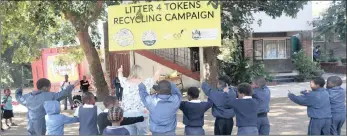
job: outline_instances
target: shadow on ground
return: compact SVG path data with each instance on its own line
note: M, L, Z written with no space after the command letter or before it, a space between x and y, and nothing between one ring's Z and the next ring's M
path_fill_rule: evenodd
M309 119L306 114L306 107L296 105L292 102L286 98L273 98L271 101L271 111L268 115L270 120L271 125L271 129L270 134L273 135L307 135L307 128ZM17 112L13 121L19 125L18 127L13 127L9 129L5 126L6 131L0 135L23 135L27 134L26 130L26 126L27 120L25 112ZM213 135L214 127L214 119L212 115L210 110L205 115L205 124L204 128L207 135ZM67 125L65 127L65 135L78 135L79 123ZM182 113L180 110L177 115L178 119L177 128L176 132L179 136L184 134L184 126L182 123ZM72 116L73 111L63 111L63 113L69 116ZM342 135L346 135L346 125L344 125L342 131ZM236 134L237 129L234 125L233 134ZM15 108L20 108L20 106L16 106Z

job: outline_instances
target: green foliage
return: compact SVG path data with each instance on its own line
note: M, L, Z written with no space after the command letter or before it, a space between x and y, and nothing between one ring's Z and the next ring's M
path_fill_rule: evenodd
M329 50L329 52L327 54L323 53L322 52L318 58L318 62L337 62L341 60L342 59L336 56L335 55L333 50Z
M221 52L226 54L230 57L226 57L220 58L221 73L219 74L225 74L231 77L233 85L237 85L244 82L250 83L254 77L258 76L264 76L268 81L273 79L273 76L266 72L264 66L261 62L255 62L252 64L250 64L250 59L246 57L243 57L242 52L241 46L235 43L238 43L234 41L232 41L224 40L224 47L226 44L229 48L223 49L223 47ZM229 51L225 51L228 50L229 49Z
M323 12L322 16L312 23L315 25L313 26L317 28L317 31L323 34L330 36L336 33L337 34L339 35L340 40L346 40L347 29L346 16L346 1L333 1L329 8L324 12Z
M296 79L298 81L303 81L307 79L310 79L316 76L321 76L321 73L322 75L324 71L322 70L317 62L313 62L310 58L306 56L303 50L301 50L296 54L294 54L292 58L294 66L298 70L299 74Z

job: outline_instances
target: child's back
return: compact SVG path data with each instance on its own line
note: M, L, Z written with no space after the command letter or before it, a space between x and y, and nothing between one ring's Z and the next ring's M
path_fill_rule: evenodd
M191 101L187 101L181 102L180 109L181 110L182 110L184 116L183 117L183 124L187 126L198 127L200 127L204 125L204 114L208 109L212 107L212 102L202 102L198 100L193 100Z
M44 104L45 112L46 110L47 115L45 115L46 124L46 128L47 130L46 135L64 135L64 125L67 124L74 123L78 122L78 118L68 117L62 114L60 114L60 103L57 101L46 101Z
M346 104L345 106L346 100L346 90L339 86L338 86L331 88L327 89L328 92L330 96L331 110L332 113L346 113Z
M16 91L16 100L21 104L27 107L28 109L27 118L28 116L28 130L29 134L34 135L45 135L46 131L45 118L46 113L44 108L43 105L45 101L57 100L59 101L65 98L68 93L71 93L74 87L74 85L70 85L65 89L57 93L49 92L49 90L47 90L47 87L50 86L50 82L48 79L42 78L37 81L37 85L38 91L34 91L30 93L23 95L22 96L23 91L21 88Z
M82 135L98 135L99 133L97 123L97 118L100 113L102 113L101 109L96 106L95 105L95 97L93 93L89 92L85 92L82 96L82 100L84 104L83 106L79 106L76 110L74 116L76 116L80 118L80 125L79 134Z
M252 81L252 85L254 93L258 95L256 96L262 101L259 103L258 112L257 110L258 116L257 126L259 134L260 135L269 135L270 133L270 123L267 114L268 113L270 109L270 105L271 95L270 90L266 85L266 81L264 77L262 76L258 76Z
M234 109L235 110L236 118L236 126L238 127L238 131L237 134L240 135L256 135L258 134L257 123L257 113L260 101L261 102L262 102L257 95L258 94L251 94L253 93L252 89L250 85L245 83L243 83L238 86L238 93L240 98L238 99L234 98L230 98L230 94L229 96L225 90L224 89L225 94L224 97L226 97L225 102L226 107L229 107Z
M341 133L341 129L346 119L346 104L345 106L346 100L346 90L341 87L342 83L342 79L340 77L336 76L332 76L328 78L327 82L327 90L330 96L330 100L332 116L331 135L340 135Z
M130 135L129 131L123 126L107 126L103 131L103 133L101 134L106 135Z
M150 113L150 129L153 135L158 134L168 134L172 135L175 134L176 127L177 125L177 121L176 116L178 108L179 108L182 96L181 97L180 91L176 86L175 84L169 82L164 80L159 82L160 87L162 83L163 84L169 88L165 88L165 91L170 91L170 94L165 94L161 93L153 95L149 95L144 84L142 82L139 86L139 90L141 99L143 103L149 111ZM169 89L171 90L166 90Z

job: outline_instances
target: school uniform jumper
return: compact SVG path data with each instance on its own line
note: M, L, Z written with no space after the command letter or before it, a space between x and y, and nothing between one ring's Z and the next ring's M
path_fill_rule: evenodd
M330 135L340 135L341 133L341 129L346 119L346 107L345 102L346 104L346 90L345 90L339 86L338 86L331 88L327 89L328 92L330 96L330 100L332 116L332 122Z
M302 95L298 96L295 95L291 93L288 94L288 98L293 101L293 102L303 106L307 106L307 113L309 118L310 116L310 122L308 128L308 135L330 135L331 119L332 115L331 114L331 109L329 95L327 91L323 88L319 88L317 89L312 91L308 93L303 93Z
M225 95L222 90L222 88L215 90L213 90L207 82L203 82L205 83L202 83L202 89L206 96L208 96L208 101L210 101L213 103L212 110L212 114L216 119L215 118L214 131L214 135L231 135L234 123L233 120L234 115L235 117L235 113L233 108L226 108L224 104L226 97L223 96ZM233 88L229 88L229 93L227 93L229 99L236 99L236 93L234 89Z
M103 131L103 135L130 135L130 132L128 130L125 126L107 126Z
M112 126L112 123L108 120L107 115L108 117L108 109L105 109L104 112L99 114L97 120L97 122L99 130L99 131L102 135L104 130L107 126ZM120 125L122 126L125 125L136 124L134 123L142 122L144 121L144 117L142 116L138 117L124 117L123 120Z
M253 90L256 95L261 99L261 103L259 103L258 111L257 114L258 114L257 125L259 135L269 135L270 131L270 125L269 120L267 114L269 112L270 108L270 102L271 96L270 89L266 86L262 88L254 88Z
M83 106L81 106L77 109L78 111L78 117L80 118L80 122L79 135L98 135L99 133L97 125L98 107L96 106L91 107L93 108L87 108Z
M146 89L146 86L142 83L138 86L139 88L139 92L141 99L141 100L145 106L149 111L150 115L150 130L152 133L152 135L176 135L176 131L177 121L176 115L180 105L182 97L180 90L177 88L175 84L171 83L172 94L170 95L149 95Z
M229 93L224 93L225 101L225 105L234 109L236 116L236 125L238 129L237 135L258 135L258 130L257 126L258 118L257 114L258 108L260 104L263 101L256 95L258 94L254 94L251 96L246 96L241 99L232 98L232 100L228 94Z
M75 87L72 85L70 85L61 91L56 93L37 90L39 91L34 91L30 93L23 95L21 94L23 93L22 89L17 89L16 92L16 100L21 104L28 108L27 119L28 117L28 131L29 135L45 135L46 131L46 127L45 118L46 112L43 106L44 102L47 101L55 100L60 101L64 99L73 89Z
M48 115L45 115L46 124L46 128L47 130L46 135L64 135L64 125L67 124L75 123L79 121L79 119L75 117L69 117L60 113L61 109L60 108L60 103L57 101L47 101L45 102L44 103L44 107L47 114Z
M181 102L180 107L180 109L183 113L183 123L185 126L185 135L205 135L205 132L203 128L204 122L204 114L208 109L212 107L213 103L211 101L207 102L202 102L199 100L192 100L190 101L185 101Z

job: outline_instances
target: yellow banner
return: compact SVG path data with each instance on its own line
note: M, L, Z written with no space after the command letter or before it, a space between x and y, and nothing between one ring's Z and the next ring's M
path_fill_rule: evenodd
M133 50L146 49L174 48L191 47L221 46L221 37L220 6L218 2L206 1L162 1L158 2L143 2L138 4L134 4L111 6L108 7L108 26L109 50L112 51Z
M61 66L54 63L55 59L56 59L57 55L47 56L47 77L52 83L56 83L63 82L65 79L65 75L68 75L69 77L69 81L75 81L79 79L78 74L78 70L77 66L73 64L69 65L65 65Z

